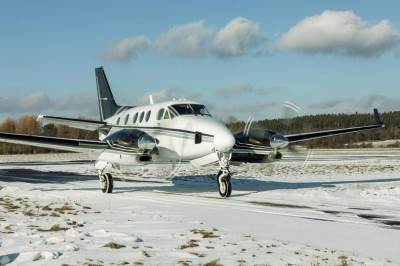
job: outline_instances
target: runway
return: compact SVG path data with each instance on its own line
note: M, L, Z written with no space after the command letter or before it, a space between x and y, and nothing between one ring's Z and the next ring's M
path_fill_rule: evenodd
M235 175L232 181L234 191L230 199L219 199L214 178L216 169L212 167L197 169L185 164L176 169L166 165L141 167L132 172L118 173L114 194L104 196L99 190L98 180L91 161L80 155L70 154L26 156L3 156L0 165L0 205L1 235L0 261L9 260L11 265L39 265L99 263L104 264L128 262L132 263L180 265L202 264L216 260L223 265L252 264L288 265L339 264L345 261L354 265L400 265L398 249L400 233L400 151L313 151L308 157L301 154L290 154L281 161L271 164L247 165L233 168ZM125 246L118 249L102 247L110 241ZM64 230L46 230L57 224ZM172 172L173 176L166 179L164 174Z

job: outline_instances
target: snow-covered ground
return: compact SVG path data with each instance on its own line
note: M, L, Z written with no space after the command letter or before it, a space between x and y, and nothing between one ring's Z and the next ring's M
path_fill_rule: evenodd
M103 195L99 190L98 179L90 161L82 154L61 154L22 156L0 156L0 265L200 265L208 263L217 265L400 265L400 150L344 150L339 151L314 151L308 154L290 155L276 163L234 167L233 193L230 199L220 199L213 176L217 169L211 167L196 169L188 165L180 165L173 169L168 165L139 167L127 173L119 173L120 180L115 182L114 194Z

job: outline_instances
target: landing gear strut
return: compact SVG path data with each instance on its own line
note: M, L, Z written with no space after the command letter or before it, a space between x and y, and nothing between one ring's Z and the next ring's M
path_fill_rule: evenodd
M217 175L217 180L219 193L221 197L225 198L230 197L232 190L232 186L230 181L231 177L231 174L229 169L231 156L231 153L219 153L218 155L219 159L219 163L221 168Z
M113 189L113 178L111 174L109 173L107 173L99 176L101 189L103 193L112 193Z

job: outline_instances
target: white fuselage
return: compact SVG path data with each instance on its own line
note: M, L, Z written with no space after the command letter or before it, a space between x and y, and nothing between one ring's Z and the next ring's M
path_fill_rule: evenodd
M163 161L167 162L179 160L189 161L201 158L217 152L226 152L232 149L235 141L231 133L224 124L207 114L181 114L171 106L178 105L191 105L204 106L196 102L184 100L177 100L130 108L126 107L105 121L112 127L108 135L120 130L134 128L145 132L157 140L157 148L159 152L155 159L158 161ZM122 155L118 155L120 159L125 156L126 160L121 160L121 164L129 164L129 154Z

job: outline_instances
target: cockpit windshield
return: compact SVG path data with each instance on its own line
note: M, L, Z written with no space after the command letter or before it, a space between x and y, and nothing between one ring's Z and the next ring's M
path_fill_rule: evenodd
M171 106L179 115L194 115L211 116L210 114L204 105L198 104L176 104Z

